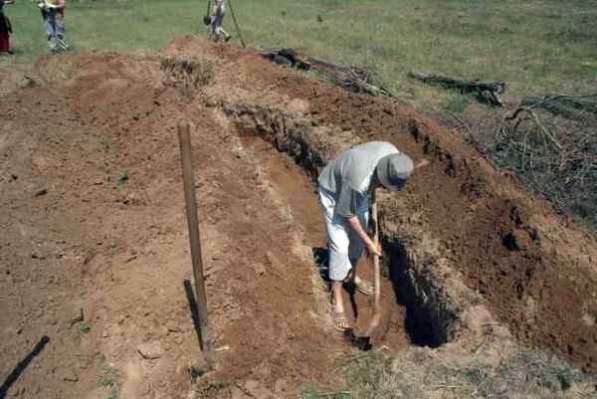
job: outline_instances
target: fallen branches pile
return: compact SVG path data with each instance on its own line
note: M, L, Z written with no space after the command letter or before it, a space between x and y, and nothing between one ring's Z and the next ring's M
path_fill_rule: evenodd
M597 229L597 113L597 96L575 97L559 96L539 99L535 103L526 98L514 113L506 118L506 124L498 129L494 147L491 151L498 166L515 171L528 185L554 203L557 209L568 212L593 229Z
M477 80L467 81L469 80L461 80L435 74L419 72L409 72L410 77L428 84L436 85L444 88L457 90L461 93L466 94L474 94L480 102L495 106L502 106L503 104L500 95L504 93L507 85L503 82L481 82Z
M278 49L262 53L261 55L275 63L298 69L307 70L316 70L324 75L333 83L349 91L357 93L365 93L374 96L382 95L386 96L393 97L392 93L381 85L375 77L373 73L364 68L353 66L344 66L338 65L299 54L293 49Z
M547 96L542 98L534 97L528 97L523 99L521 103L521 107L533 109L539 108L547 111L555 115L560 115L570 119L585 119L588 113L597 116L597 94L593 95L583 96L578 97L566 96Z

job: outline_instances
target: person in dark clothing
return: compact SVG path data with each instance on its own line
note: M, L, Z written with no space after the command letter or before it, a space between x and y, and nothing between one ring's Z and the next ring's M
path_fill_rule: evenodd
M9 19L4 13L4 5L13 4L15 0L0 0L0 53L11 53L10 42L10 35L12 32L12 27Z

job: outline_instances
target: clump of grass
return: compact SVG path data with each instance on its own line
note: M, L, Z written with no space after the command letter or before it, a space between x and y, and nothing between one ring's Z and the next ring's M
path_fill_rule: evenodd
M123 189L125 185L129 180L129 176L128 171L125 170L117 179L116 184L119 191Z
M596 380L561 360L541 352L523 349L516 351L497 362L483 354L435 352L427 348L412 348L395 357L379 352L374 352L356 357L343 365L341 369L345 372L351 397L362 399L399 398L433 399L438 398L452 399L473 397L520 398L573 398L581 395L596 395L595 386ZM307 392L302 398L320 398Z
M98 384L103 387L112 387L116 386L119 378L119 374L118 370L107 365L102 366L102 374L99 379Z
M98 385L105 388L109 391L109 396L105 399L119 399L120 389L119 385L121 377L120 372L116 369L107 364L105 364L101 367L102 371L98 381Z
M471 102L471 100L469 96L465 94L454 94L449 96L445 106L446 111L457 114L463 113Z
M164 84L174 86L179 88L184 96L192 99L197 90L209 85L212 81L215 75L213 61L193 57L177 56L164 58L161 63L161 69L164 73Z
M87 323L83 322L79 324L79 330L82 334L86 334L90 332L91 330L91 326Z
M194 389L195 393L194 397L201 398L209 399L213 399L221 397L226 397L228 393L229 395L230 385L224 381L216 380L210 380L204 379L195 385Z

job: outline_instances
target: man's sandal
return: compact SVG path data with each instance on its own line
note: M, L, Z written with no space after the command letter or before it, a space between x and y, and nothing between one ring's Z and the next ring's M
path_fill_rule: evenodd
M346 330L351 328L351 327L347 318L344 312L339 312L335 310L333 310L333 320L334 328L339 331L342 332Z

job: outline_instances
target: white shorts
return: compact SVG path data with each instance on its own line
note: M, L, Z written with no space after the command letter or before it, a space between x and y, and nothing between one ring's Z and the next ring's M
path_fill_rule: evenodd
M364 243L354 230L343 217L334 215L336 202L332 193L322 188L319 188L319 196L325 220L327 237L327 242L329 253L329 278L333 281L341 281L345 279L350 271L357 263L363 252L364 247ZM369 212L369 197L362 202L357 210L357 216L363 228L367 230L368 226Z

